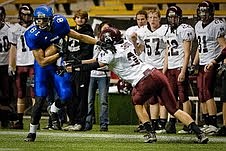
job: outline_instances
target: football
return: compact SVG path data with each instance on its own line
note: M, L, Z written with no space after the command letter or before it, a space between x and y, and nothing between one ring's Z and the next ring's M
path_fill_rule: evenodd
M46 57L56 54L58 52L58 48L54 45L50 45L45 51L45 55Z

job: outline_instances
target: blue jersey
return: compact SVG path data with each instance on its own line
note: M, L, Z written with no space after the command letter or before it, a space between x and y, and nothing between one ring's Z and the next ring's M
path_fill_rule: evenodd
M28 46L31 50L39 49L40 48L44 50L49 46L54 43L58 43L60 39L65 37L70 31L70 27L65 17L61 15L54 15L51 31L47 31L40 29L39 28L37 25L32 26L25 32L25 36L26 42Z

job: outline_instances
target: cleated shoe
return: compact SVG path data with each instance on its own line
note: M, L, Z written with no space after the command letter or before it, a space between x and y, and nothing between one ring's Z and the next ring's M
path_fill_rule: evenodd
M218 132L218 128L212 125L209 125L208 128L206 128L203 132L208 135L214 135Z
M61 130L61 128L59 120L54 120L56 121L52 121L52 127L50 127L54 130Z
M63 131L68 131L73 128L74 125L69 125L67 126L62 128Z
M10 127L12 129L23 129L23 123L17 122Z
M70 129L69 127L68 131L82 131L82 125L80 124L77 124L73 125Z
M192 134L192 130L190 129L186 126L184 126L183 129L178 131L178 134Z
M166 133L171 134L176 134L176 129L175 124L169 122L166 126Z
M154 131L158 134L166 134L166 129L161 129L159 130Z
M36 133L29 133L28 136L23 140L26 142L34 142L36 138Z
M157 139L155 133L156 132L149 132L145 135L144 136L144 142L147 143L152 143L157 141Z
M216 136L226 136L226 126L221 127L218 131L217 130Z
M108 130L108 127L104 126L106 127L102 127L101 126L100 131L105 132L109 131Z
M143 125L144 124L140 124L134 131L135 132L146 133L147 132Z
M204 144L207 144L209 140L207 136L203 133L199 134L197 136L198 140L194 143Z
M200 127L200 130L204 132L205 132L206 128L207 130L209 126L207 125L203 125L203 127Z
M45 126L47 127L42 128L42 130L53 130L52 126L50 125Z

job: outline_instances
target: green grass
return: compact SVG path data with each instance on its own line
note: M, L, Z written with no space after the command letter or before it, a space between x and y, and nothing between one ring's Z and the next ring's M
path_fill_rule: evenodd
M25 121L25 130L20 130L0 129L0 151L5 150L28 151L32 150L55 151L70 151L74 150L78 151L82 150L87 151L134 151L132 150L141 151L193 151L221 151L225 150L226 146L226 137L210 137L210 142L207 144L194 144L195 136L193 135L178 135L180 134L171 135L167 134L157 135L158 140L157 143L149 144L143 143L143 134L139 133L134 133L133 131L136 127L136 125L109 125L109 132L99 132L99 125L94 125L93 130L84 132L71 132L55 131L41 130L37 132L37 138L35 142L28 143L23 141L26 136L28 132L28 120ZM41 120L41 127L44 127L46 123L46 120ZM182 125L178 125L176 129L180 129Z

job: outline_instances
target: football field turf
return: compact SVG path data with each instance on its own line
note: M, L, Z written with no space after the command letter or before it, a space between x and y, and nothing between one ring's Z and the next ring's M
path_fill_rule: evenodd
M23 140L28 133L28 122L26 122L24 130L20 130L0 129L0 151L30 151L34 150L53 151L73 151L71 150L80 151L82 150L87 151L134 151L132 150L141 151L205 151L222 151L226 150L226 137L209 136L210 140L208 144L196 144L193 142L197 139L194 134L183 135L179 134L157 134L158 142L151 144L143 143L143 133L135 133L134 130L136 127L136 125L109 125L109 132L99 132L99 125L94 125L93 130L89 131L77 132L53 131L45 130L39 130L37 133L37 137L35 142L24 142ZM181 125L177 125L177 130L181 129ZM41 123L41 127L45 127L45 124Z

